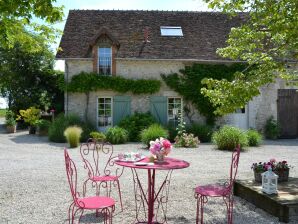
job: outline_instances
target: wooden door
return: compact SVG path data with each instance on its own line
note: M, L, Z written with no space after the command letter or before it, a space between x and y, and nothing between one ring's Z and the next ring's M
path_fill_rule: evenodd
M279 88L278 93L277 112L278 120L281 130L281 138L297 138L298 136L298 93L296 89L280 89Z

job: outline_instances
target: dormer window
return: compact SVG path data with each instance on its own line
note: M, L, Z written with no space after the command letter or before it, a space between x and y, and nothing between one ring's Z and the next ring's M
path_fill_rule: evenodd
M105 47L102 47L98 48L98 73L100 74L107 75L111 75L111 74L112 68L111 70L112 64L112 50L111 46L110 48Z
M183 36L182 28L179 26L161 26L160 28L161 32L161 36L166 36L181 37Z

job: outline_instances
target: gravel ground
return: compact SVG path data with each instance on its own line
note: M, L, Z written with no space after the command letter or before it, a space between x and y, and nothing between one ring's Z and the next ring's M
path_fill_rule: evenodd
M67 144L48 143L47 138L33 135L28 135L26 130L15 134L5 134L2 129L0 136L0 223L24 223L28 224L53 223L66 223L67 211L71 198L65 172L63 149ZM174 171L172 176L170 196L168 207L168 223L195 223L195 209L196 201L194 197L193 188L197 185L217 182L228 177L228 169L230 161L231 153L214 150L214 146L210 144L202 144L196 149L174 149L170 156L186 160L191 164L189 168ZM252 172L250 168L251 162L267 160L273 157L281 160L286 159L290 164L297 165L298 157L298 140L281 140L283 141L266 142L262 147L252 148L247 152L241 153L238 178L243 179L252 178ZM131 171L126 168L120 180L121 181L124 209L122 213L118 202L113 220L115 224L134 223L135 211L134 198ZM241 199L235 197L234 223L252 224L259 223L269 224L278 223L278 219L270 215ZM226 223L224 203L219 199L210 199L205 210L205 223ZM115 145L115 153L130 151L140 151L147 155L148 153L141 144ZM78 149L70 149L70 153L79 168L79 184L86 177L86 173L83 169ZM103 223L95 217L94 213L86 211L80 223ZM161 180L165 172L157 172L157 180ZM292 176L298 176L297 168L290 171ZM95 189L89 189L92 194ZM146 172L140 171L141 176ZM115 199L119 198L114 194Z

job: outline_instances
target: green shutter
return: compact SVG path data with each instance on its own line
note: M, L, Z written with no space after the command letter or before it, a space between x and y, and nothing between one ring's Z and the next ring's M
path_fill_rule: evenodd
M150 111L151 113L160 124L165 125L167 124L167 97L161 96L152 96L150 99Z
M122 119L131 114L131 98L128 96L114 96L113 101L113 126L118 125L118 124Z

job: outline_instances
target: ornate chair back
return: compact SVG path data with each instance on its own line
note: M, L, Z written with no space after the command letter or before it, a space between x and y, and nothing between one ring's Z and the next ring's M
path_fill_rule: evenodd
M68 154L67 149L64 149L64 153L66 169L67 176L70 188L71 193L73 198L74 203L78 206L79 206L78 199L80 195L79 194L77 191L77 170L75 164Z
M237 145L237 146L233 152L232 155L232 159L230 169L230 180L228 186L229 190L231 190L234 184L238 169L239 160L240 154L240 145Z
M88 170L88 174L89 178L92 178L96 176L108 176L112 175L120 177L122 175L123 171L123 167L114 166L115 164L114 160L117 156L113 156L113 145L107 142L100 142L94 141L90 139L85 143L81 144L80 151L84 164L84 168Z

